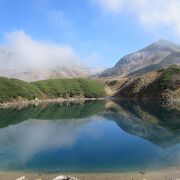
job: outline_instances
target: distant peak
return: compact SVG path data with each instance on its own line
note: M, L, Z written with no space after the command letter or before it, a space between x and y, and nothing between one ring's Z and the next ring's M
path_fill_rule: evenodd
M163 39L159 39L158 38L157 43L163 43L170 42L170 41Z
M155 42L151 44L145 48L143 49L146 49L150 47L151 48L155 48L157 50L158 49L159 50L168 49L166 48L171 49L180 49L180 45L177 44L173 42L167 40L161 39L160 39Z
M157 40L154 44L159 45L167 46L171 45L178 46L176 43L166 40L162 39Z

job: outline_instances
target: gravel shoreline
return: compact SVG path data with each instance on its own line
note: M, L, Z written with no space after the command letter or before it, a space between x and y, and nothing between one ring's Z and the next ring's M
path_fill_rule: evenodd
M15 108L21 108L26 107L30 105L35 105L44 104L55 103L72 102L82 102L87 101L102 100L106 100L106 98L70 98L66 99L62 98L59 98L55 99L51 99L35 100L27 100L15 101L3 103L0 103L0 109Z
M180 169L178 166L177 168L161 170L144 172L127 172L107 173L41 173L21 172L17 172L1 171L0 174L0 180L15 180L20 177L23 176L24 176L29 180L36 180L34 179L43 180L51 180L56 177L63 174L64 175L76 177L79 180L180 180Z

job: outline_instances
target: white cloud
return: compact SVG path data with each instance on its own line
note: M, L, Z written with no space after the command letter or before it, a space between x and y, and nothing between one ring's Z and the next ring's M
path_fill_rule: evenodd
M135 9L141 23L143 23L145 26L149 26L153 28L160 27L168 28L172 31L179 35L180 35L180 23L179 19L180 15L180 1L178 0L158 0L160 1L152 0L151 1L145 0L136 0L137 2L137 9Z
M27 81L31 81L51 78L64 77L78 77L82 76L82 77L99 72L101 70L97 68L94 72L88 61L91 57L91 62L95 62L93 67L97 66L97 56L92 56L91 51L89 54L82 56L76 52L74 48L67 44L59 44L51 42L35 40L28 34L23 31L14 31L6 34L6 44L0 45L0 76L8 77L11 78L15 78Z
M140 23L141 23L147 28L157 29L162 28L166 28L171 32L176 33L176 35L180 35L180 19L179 21L180 13L180 1L178 0L126 0L95 0L97 1L91 0L92 1L97 3L102 9L112 13L119 13L123 10L129 13L130 12L134 14L134 17L137 17Z
M0 50L6 53L1 53L2 56L0 61L0 65L1 69L5 68L6 69L29 68L54 68L60 66L73 66L79 64L80 64L79 59L77 54L73 48L67 44L59 44L48 42L44 42L32 39L32 37L24 32L25 31L17 31L10 33L6 34L6 37L7 41L6 46L3 45Z

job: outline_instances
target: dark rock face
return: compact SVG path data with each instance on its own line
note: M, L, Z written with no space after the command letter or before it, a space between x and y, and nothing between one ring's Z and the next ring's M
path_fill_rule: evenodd
M152 71L161 69L166 67L172 64L180 64L180 45L167 41L163 40L160 40L136 52L123 57L119 60L115 66L106 70L99 74L99 78L114 77L120 76L122 77L130 75L133 76L141 75Z

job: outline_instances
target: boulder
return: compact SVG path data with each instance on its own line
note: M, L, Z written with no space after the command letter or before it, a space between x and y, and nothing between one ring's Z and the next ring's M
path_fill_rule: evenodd
M59 176L58 176L54 179L52 180L79 180L74 177L67 176L61 175Z
M15 179L18 180L26 180L25 176L22 176L22 177Z

